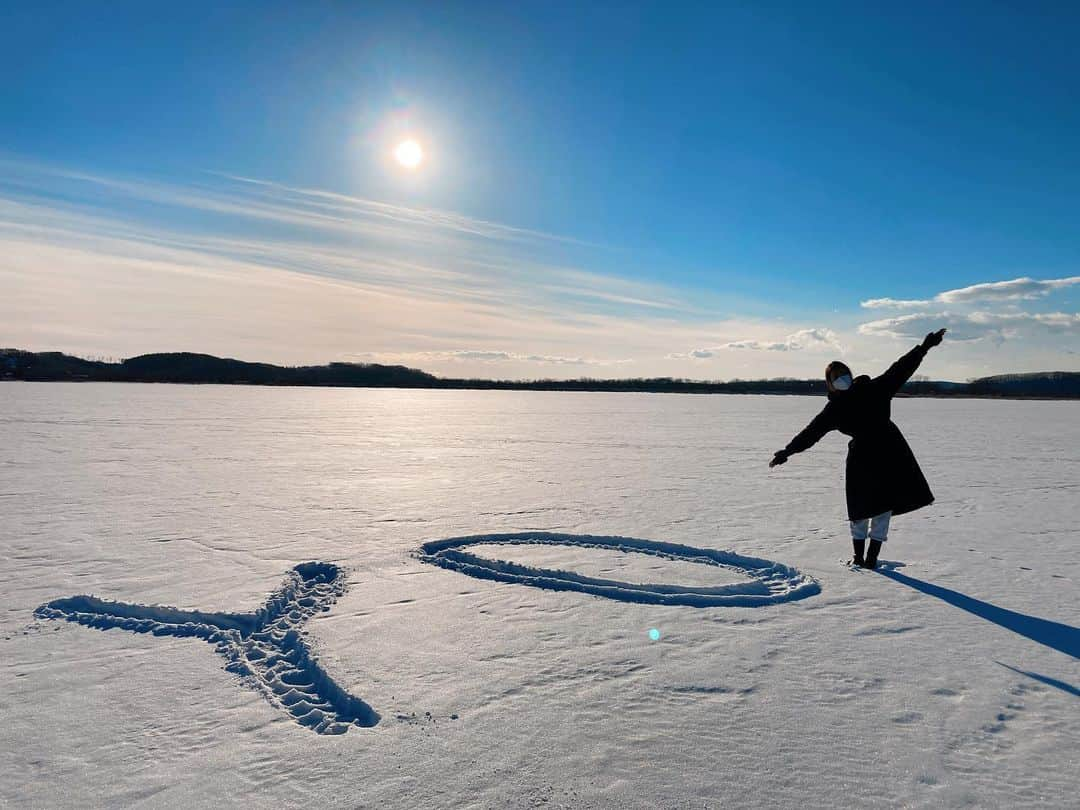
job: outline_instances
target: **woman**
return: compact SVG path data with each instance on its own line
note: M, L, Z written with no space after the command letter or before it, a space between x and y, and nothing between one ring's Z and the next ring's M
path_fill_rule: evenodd
M891 399L916 370L929 349L940 344L946 329L928 333L922 344L908 352L876 379L863 375L852 379L851 369L837 360L826 367L827 405L783 450L778 451L768 466L773 467L786 462L790 456L808 449L834 428L851 437L846 464L846 498L854 551L853 564L876 569L881 545L886 541L891 516L913 511L933 502L934 497L904 436L890 418ZM867 552L866 541L869 535L870 545Z

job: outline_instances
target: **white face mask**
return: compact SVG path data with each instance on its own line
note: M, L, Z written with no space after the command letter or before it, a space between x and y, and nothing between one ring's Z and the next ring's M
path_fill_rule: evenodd
M848 390L852 384L852 378L848 373L834 379L832 384L834 389L841 391Z

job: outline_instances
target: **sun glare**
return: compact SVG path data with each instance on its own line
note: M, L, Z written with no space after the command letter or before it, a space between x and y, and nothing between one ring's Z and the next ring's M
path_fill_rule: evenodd
M399 164L408 169L414 169L418 167L422 161L424 156L423 150L420 144L416 140L408 139L398 144L394 151L395 158Z

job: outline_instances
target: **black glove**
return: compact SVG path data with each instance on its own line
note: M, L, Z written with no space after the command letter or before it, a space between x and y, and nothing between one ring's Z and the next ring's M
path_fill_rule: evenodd
M931 332L926 335L922 344L923 348L928 349L935 347L941 344L945 333L947 329L943 328L935 332Z
M788 453L786 451L782 450L776 452L769 464L769 468L786 463L789 457Z

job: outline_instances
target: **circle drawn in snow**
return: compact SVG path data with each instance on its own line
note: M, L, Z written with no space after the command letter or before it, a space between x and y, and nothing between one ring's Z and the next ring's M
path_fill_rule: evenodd
M576 535L540 532L464 536L428 542L422 545L418 556L422 561L478 578L527 585L551 590L574 591L632 603L705 607L725 606L754 607L796 600L819 594L822 588L814 578L784 564L725 551L699 548L678 544L615 536ZM745 575L748 579L738 583L714 586L685 586L662 584L638 584L584 576L569 571L532 567L512 562L482 557L460 549L478 544L535 545L557 545L633 552L669 559L722 567Z

